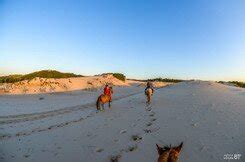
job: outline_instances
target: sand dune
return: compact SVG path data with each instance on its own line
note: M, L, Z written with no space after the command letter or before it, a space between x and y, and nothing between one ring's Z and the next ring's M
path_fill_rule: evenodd
M106 111L96 113L94 102L82 102L90 98L91 94L100 94L101 90L89 93L73 92L69 93L53 94L56 98L52 98L52 94L42 94L43 99L39 100L40 95L20 96L2 96L1 100L1 110L9 104L15 102L23 107L32 105L33 111L18 114L9 112L0 117L0 128L1 132L0 143L0 160L6 162L23 162L30 161L41 162L45 161L49 162L85 161L83 162L109 162L111 158L119 157L119 161L124 162L133 162L137 161L148 162L153 162L157 161L157 152L155 144L178 144L183 140L184 146L180 156L180 162L203 162L210 161L219 162L224 161L224 155L238 153L242 155L240 162L244 160L245 110L245 90L241 88L233 87L212 82L192 81L188 82L184 82L158 89L153 96L153 101L150 106L146 106L145 102L145 98L141 84L136 84L130 83L131 86L116 88L115 98L112 104L112 110L106 107ZM66 104L65 107L59 106L54 109L47 109L55 105L66 102L71 104ZM49 106L43 111L38 111L43 107L42 102ZM80 102L73 100L74 96L81 96ZM33 99L37 104L37 108L29 102ZM48 98L56 99L55 104ZM59 95L64 96L59 99Z
M107 83L114 86L129 86L132 84L136 84L139 86L145 86L145 82L126 80L125 82L120 80L116 78L112 75L108 74L106 75L82 77L69 78L55 79L39 78L37 77L31 80L26 80L14 83L7 83L0 85L0 94L36 94L45 93L62 92L78 90L84 90L97 91L95 90L102 87ZM159 87L171 84L172 83L157 82L153 82L154 86Z
M77 90L82 89L88 89L92 90L103 86L107 83L117 86L130 86L125 82L119 80L111 75L105 75L101 76L82 77L68 78L56 79L38 78L38 77L31 80L26 80L11 84L6 84L2 85L2 92L8 93L9 94L30 94L45 93L60 92Z

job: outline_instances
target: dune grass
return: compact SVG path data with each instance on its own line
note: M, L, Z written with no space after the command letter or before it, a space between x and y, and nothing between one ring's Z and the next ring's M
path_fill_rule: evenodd
M126 76L124 74L120 73L101 73L103 74L94 75L97 76L110 75L112 75L116 78L122 81L125 81L126 80Z
M177 79L163 78L155 78L151 79L144 80L143 78L143 80L139 79L127 79L129 80L136 81L140 81L144 82L151 81L166 82L176 83L186 81L186 80Z
M36 77L45 78L63 78L78 77L82 77L82 75L78 75L71 73L64 73L54 70L41 70L43 71L39 71L24 75L14 75L4 76L0 77L0 83L12 83L21 81L26 80L30 80Z
M245 83L244 82L232 81L227 82L230 83L238 87L245 88Z
M218 81L218 83L224 84L228 83L233 85L237 87L245 88L245 82L233 81L227 81L229 82L223 81Z
M162 78L155 78L153 79L149 79L149 81L154 81L165 82L169 82L176 83L184 81L185 80L176 79Z
M125 81L126 80L126 76L124 74L118 73L113 73L112 75L116 78L120 80Z

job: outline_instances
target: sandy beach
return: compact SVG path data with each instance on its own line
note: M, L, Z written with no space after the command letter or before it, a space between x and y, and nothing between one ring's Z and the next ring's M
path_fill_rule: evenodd
M150 106L146 106L144 91L144 87L139 85L142 83L132 83L126 86L116 86L111 109L106 105L104 111L97 112L95 106L95 99L103 91L100 88L95 91L78 90L60 93L23 95L1 95L0 100L1 113L0 120L0 128L1 132L0 145L0 162L22 162L30 161L41 162L45 161L56 162L78 161L87 162L108 162L118 157L119 161L126 162L132 162L139 161L146 162L157 161L158 156L155 144L165 145L168 144L176 145L183 141L184 145L179 161L199 162L214 161L224 161L224 154L239 154L244 155L245 109L245 89L225 85L213 82L195 81L189 81L158 88L153 96L153 100Z

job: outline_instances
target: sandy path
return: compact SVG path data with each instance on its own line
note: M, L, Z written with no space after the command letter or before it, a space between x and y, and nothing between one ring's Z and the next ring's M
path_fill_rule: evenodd
M87 104L70 107L66 107L61 109L49 111L44 112L32 113L28 114L12 115L4 116L0 116L0 125L3 124L15 123L28 121L41 119L49 117L53 117L54 116L63 114L70 113L74 111L82 110L86 108L90 108L94 107L95 109L95 102L89 102L91 103L87 103ZM137 93L133 93L118 97L113 98L113 101L115 101L128 97L138 94L143 93L141 92L135 92Z

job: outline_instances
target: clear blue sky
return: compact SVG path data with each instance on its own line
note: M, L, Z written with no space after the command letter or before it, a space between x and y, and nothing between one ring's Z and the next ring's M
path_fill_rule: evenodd
M87 75L92 75L105 72L122 72L132 78L170 77L174 78L191 79L191 78L209 80L245 80L245 0L239 0L144 0L73 0L0 0L0 75L19 73L27 73L44 69L54 69L66 72L72 72Z

